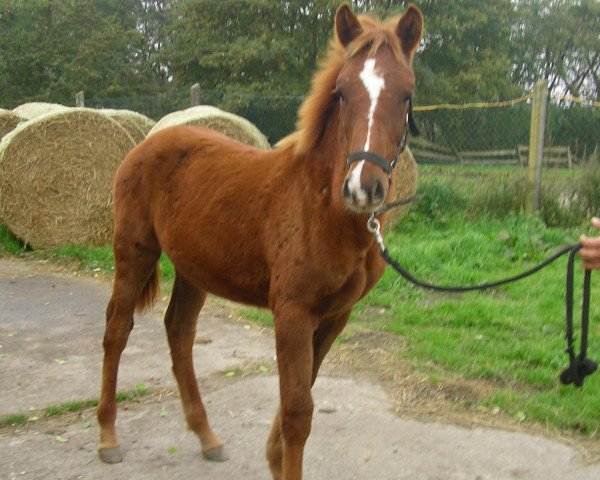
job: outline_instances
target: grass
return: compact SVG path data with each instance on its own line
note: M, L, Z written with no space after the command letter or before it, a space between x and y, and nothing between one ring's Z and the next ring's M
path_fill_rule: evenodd
M401 354L410 361L414 369L429 377L432 383L443 383L457 377L489 383L495 387L495 393L472 407L498 408L520 420L527 419L556 427L595 436L600 422L600 375L589 377L583 390L559 385L557 377L568 363L565 351L564 305L566 256L541 272L516 284L483 293L444 294L421 290L407 283L390 269L366 299L358 305L352 321L376 329L404 336L406 348ZM589 218L582 215L577 228L550 228L539 216L530 218L518 213L476 215L481 207L472 205L484 186L465 187L471 180L429 178L424 200L395 230L386 234L386 243L393 257L419 278L435 283L465 285L494 280L518 273L540 262L564 244L575 242L581 231L586 231ZM600 355L600 313L591 303L589 356L598 359ZM364 313L382 309L388 313L370 321ZM580 296L582 275L579 270L575 292ZM592 282L592 298L598 298L600 287Z
M273 326L273 316L270 310L255 308L246 307L242 307L239 311L241 316L248 320L257 324L270 327Z
M15 414L11 414L5 416L0 419L0 426L10 426L21 425L27 423L30 415L23 413L19 413Z
M95 247L65 246L38 252L39 256L40 255L58 262L76 262L79 269L90 271L94 271L108 273L114 271L114 258L111 246Z
M530 420L563 430L575 431L594 436L600 423L600 373L589 377L583 389L559 386L557 376L567 365L564 336L564 276L566 259L561 259L535 276L515 284L483 293L441 294L421 290L409 284L389 269L373 291L356 308L351 321L367 329L384 331L404 337L402 356L416 371L437 385L460 378L492 386L493 393L468 406L475 409L498 409L520 420ZM600 199L598 175L583 171L550 170L544 172L544 209L538 216L527 217L522 214L523 170L500 168L423 166L420 170L420 192L424 197L395 230L384 234L391 254L419 278L441 284L473 284L505 277L520 272L541 261L560 246L575 241L581 232L591 233L587 225L592 212L600 213L589 199ZM21 256L76 263L79 268L111 274L113 260L111 248L86 249L70 247L39 252L27 251L0 225L0 254ZM589 353L592 358L600 359L600 314L593 299L591 307ZM245 308L240 312L250 321L272 326L271 312ZM557 197L564 192L582 192L588 200L564 207ZM174 275L172 266L164 257L160 262L164 280L169 284ZM58 406L57 412L86 407L76 403ZM592 298L597 300L600 289L594 277ZM582 278L579 274L575 292L580 295ZM9 421L27 421L17 415Z
M45 249L33 250L25 246L9 232L4 225L0 223L0 256L14 256L25 258L47 260L61 264L69 264L80 270L97 273L107 276L112 276L114 271L114 257L111 245L96 247L68 246ZM161 273L161 280L169 287L173 281L175 274L173 265L166 256L162 255L159 261L159 266Z
M98 403L98 399L89 399L85 400L71 401L48 406L44 409L42 417L49 418L63 415L72 412L79 412L91 408L97 407ZM144 383L139 383L134 385L133 389L120 391L116 395L116 401L120 403L137 399L147 396L151 393ZM0 420L0 426L11 426L22 425L32 421L38 420L39 416L34 416L30 413L19 413L3 416Z
M25 249L21 243L16 239L4 225L0 223L0 254L18 254L24 251Z
M76 262L78 268L87 271L101 272L106 275L112 275L114 271L114 258L111 246L97 247L90 247L68 246L37 252L37 255L43 258L65 263ZM172 285L175 276L174 267L166 256L162 255L159 262L159 266L161 274L161 280L168 285Z

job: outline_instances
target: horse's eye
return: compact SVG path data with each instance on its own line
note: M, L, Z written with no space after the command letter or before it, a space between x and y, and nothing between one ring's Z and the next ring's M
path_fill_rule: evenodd
M335 95L337 99L337 100L341 101L345 100L345 98L341 90L337 89L335 91Z
M411 98L413 98L409 95L407 95L407 96L403 98L403 103L409 103L407 102L411 101Z

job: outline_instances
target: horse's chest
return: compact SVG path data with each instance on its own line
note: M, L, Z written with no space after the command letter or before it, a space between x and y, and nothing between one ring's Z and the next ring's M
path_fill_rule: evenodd
M344 263L334 263L324 264L312 274L302 286L306 293L305 298L309 299L315 312L322 315L330 313L332 314L350 310L358 300L364 296L375 284L384 270L375 259L368 255L362 255Z

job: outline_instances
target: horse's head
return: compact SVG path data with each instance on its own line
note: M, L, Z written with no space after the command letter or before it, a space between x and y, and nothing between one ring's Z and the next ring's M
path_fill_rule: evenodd
M344 201L349 209L359 212L371 212L377 210L387 197L391 182L391 173L398 155L403 147L409 129L416 130L412 121L411 100L413 94L415 79L412 68L412 58L422 36L423 18L417 7L411 5L399 20L383 25L368 17L357 18L348 5L343 5L337 11L335 21L335 31L338 43L345 49L346 60L337 77L335 92L339 102L339 111L342 134L348 149L347 168L342 190Z

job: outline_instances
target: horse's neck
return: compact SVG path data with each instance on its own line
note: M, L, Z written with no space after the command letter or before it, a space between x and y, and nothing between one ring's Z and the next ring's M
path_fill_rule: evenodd
M303 173L297 177L301 188L308 192L313 201L303 207L313 210L311 217L320 220L314 224L314 228L322 228L329 232L334 232L360 248L365 248L373 244L373 238L366 228L368 216L364 214L359 214L349 211L345 205L342 196L342 187L346 171L346 159L348 154L345 140L338 134L336 125L330 125L331 130L326 132L316 146L305 158L297 159L300 163L299 170Z

